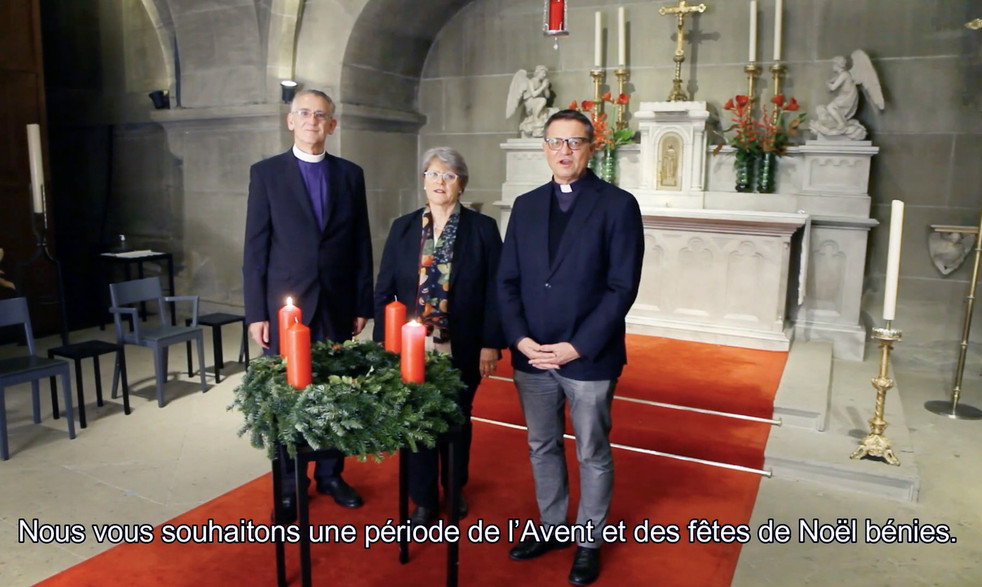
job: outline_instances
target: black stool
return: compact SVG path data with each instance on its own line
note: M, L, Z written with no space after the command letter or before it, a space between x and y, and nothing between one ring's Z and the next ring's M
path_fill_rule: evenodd
M245 365L249 365L249 354L247 336L248 334L244 315L217 312L199 316L198 321L198 326L208 326L212 328L214 367L216 383L220 382L220 369L224 368L221 326L238 322L242 322L242 339L238 361L242 364L244 356ZM191 342L187 341L188 370L190 374L192 369L191 358ZM185 319L186 326L190 326L192 319Z
M61 357L74 360L79 413L79 421L82 428L87 426L84 400L81 361L87 358L93 358L97 403L99 407L104 406L101 383L100 363L99 358L102 354L116 353L116 361L113 380L112 398L116 398L118 385L120 377L122 381L124 412L127 416L131 413L129 401L129 392L126 372L125 357L122 345L98 340L90 340L66 345L48 350L48 358ZM50 380L53 409L57 418L58 411L57 386L54 376Z

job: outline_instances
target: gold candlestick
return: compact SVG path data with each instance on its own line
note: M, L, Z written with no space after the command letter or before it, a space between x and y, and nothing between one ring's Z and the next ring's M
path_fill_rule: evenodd
M618 97L623 94L625 94L625 88L626 82L629 78L629 72L624 66L620 66L615 72L618 80ZM624 128L627 124L624 120L624 112L626 105L624 104L617 104L616 130Z
M783 79L784 75L787 70L786 66L779 62L775 62L770 68L772 73L773 91L773 96L783 95ZM776 125L781 112L781 107L776 104L772 116L772 122Z
M603 113L604 108L600 90L605 80L605 70L598 68L590 71L590 74L593 79L594 87L594 108L597 115Z
M755 61L751 61L745 66L744 71L746 72L748 79L748 100L753 101L756 97L755 90L757 74L761 71L760 70Z
M894 381L888 377L889 358L893 342L900 342L902 337L902 331L892 329L892 322L888 320L886 328L873 328L873 337L880 340L880 363L878 376L872 379L872 384L876 390L876 399L874 415L869 421L870 427L870 432L861 442L859 447L849 456L853 459L859 459L869 455L882 458L889 464L899 466L900 462L893 452L890 441L882 434L888 425L883 418L885 399L887 391L894 386Z
M783 80L784 75L787 70L786 66L779 62L775 62L770 68L772 74L773 90L773 95L778 95L782 94Z

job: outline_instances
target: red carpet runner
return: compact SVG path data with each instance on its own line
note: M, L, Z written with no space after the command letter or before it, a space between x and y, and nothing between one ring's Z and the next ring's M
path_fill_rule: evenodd
M737 525L749 522L760 478L756 475L615 449L615 491L609 523L623 522L623 540L604 546L599 586L663 585L708 587L729 585L740 551L739 542L689 539L689 520ZM202 534L211 521L224 527L268 524L272 492L268 474L229 492L154 529L154 541L149 544L123 544L48 579L41 585L100 585L275 585L274 553L272 544L243 542L241 537L195 544L163 543L164 531ZM530 562L508 560L510 519L521 525L537 516L524 432L476 421L471 463L471 480L465 491L472 513L461 523L460 586L494 586L510 584L566 585L573 549L552 552ZM628 350L629 362L615 395L768 417L787 353L756 351L630 335ZM345 477L364 496L367 506L354 510L341 509L328 498L312 494L311 519L314 524L351 525L357 537L351 545L332 542L312 546L314 583L348 586L443 585L445 578L445 544L411 544L409 565L398 564L396 544L377 543L365 549L366 526L380 526L397 517L397 458L378 463L348 460ZM642 448L760 468L769 425L614 400L612 441ZM492 380L481 385L474 416L518 424L523 422L515 388L510 383ZM465 536L479 524L502 530L498 542L471 543ZM575 518L577 475L573 442L566 442L573 490L572 514ZM297 547L287 547L288 579L299 582ZM657 528L677 526L678 540ZM501 367L502 375L510 375L510 368Z

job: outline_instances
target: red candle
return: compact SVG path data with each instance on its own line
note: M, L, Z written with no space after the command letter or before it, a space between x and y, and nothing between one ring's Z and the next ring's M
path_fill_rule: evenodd
M287 331L286 335L287 347L291 352L287 360L287 380L290 385L300 390L311 384L312 380L311 340L310 329L299 322L295 322Z
M401 374L404 382L423 383L425 379L425 338L426 328L414 320L402 326Z
M300 308L293 305L292 298L288 297L286 301L286 305L279 310L278 314L279 354L284 357L289 357L289 350L285 343L287 339L286 335L289 328L296 322L302 322L302 312Z
M548 27L549 31L555 31L564 30L565 0L550 0L549 7L549 14Z
M401 348L402 327L406 322L406 306L398 301L394 301L385 306L385 334L384 347L388 351L400 354Z

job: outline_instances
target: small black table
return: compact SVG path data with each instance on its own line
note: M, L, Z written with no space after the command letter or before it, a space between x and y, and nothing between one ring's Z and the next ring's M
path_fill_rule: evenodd
M167 277L168 295L172 296L176 295L175 290L173 257L172 253L148 250L144 251L111 252L99 254L103 271L102 275L104 305L107 309L110 305L108 289L112 268L116 266L122 266L126 281L133 280L131 266L136 264L138 280L144 278L144 263L164 261L167 266ZM175 302L170 302L170 319L171 325L176 325L175 313L176 307ZM140 303L140 315L142 320L146 322L146 303ZM100 322L100 329L104 329L105 322L104 320Z
M309 463L326 455L329 451L298 447L295 467L300 548L301 582L304 587L312 587L309 531L309 513L306 477ZM399 450L399 472L398 476L399 492L399 524L405 524L409 521L408 466L409 448ZM282 503L281 460L287 458L286 449L278 442L276 456L272 462L273 494L273 511L277 512L278 504ZM456 587L458 583L459 549L459 540L463 538L463 533L457 541L447 541L446 587ZM459 458L456 453L459 449L459 427L455 427L448 435L450 442L448 461L448 479L455 479L456 468ZM448 488L449 519L448 526L456 526L459 530L458 505L459 496L455 484L451 482ZM286 587L285 544L278 540L275 545L276 549L277 583L279 587ZM405 565L409 560L409 540L402 532L399 544L399 562Z

